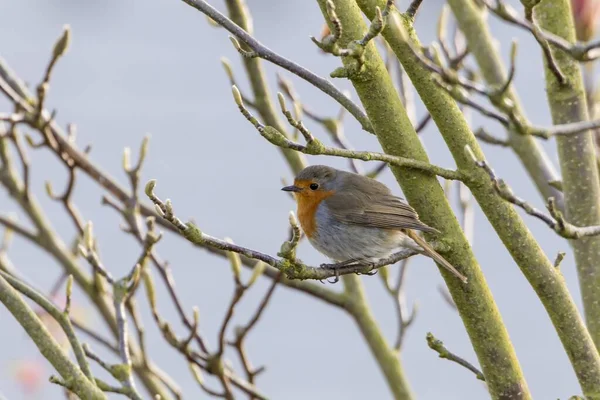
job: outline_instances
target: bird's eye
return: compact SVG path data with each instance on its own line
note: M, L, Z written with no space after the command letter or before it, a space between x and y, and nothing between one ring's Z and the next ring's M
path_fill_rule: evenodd
M316 183L311 183L310 186L309 186L311 190L317 190L319 187L320 186Z

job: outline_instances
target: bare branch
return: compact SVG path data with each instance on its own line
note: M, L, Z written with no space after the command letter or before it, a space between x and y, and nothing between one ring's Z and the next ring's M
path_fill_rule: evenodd
M538 42L545 41L553 45L567 53L576 60L581 61L589 61L597 59L600 55L600 41L585 43L578 42L573 44L561 37L539 28L535 24L520 16L514 8L500 0L481 0L484 5L495 15L503 20L528 31L532 33Z
M254 384L257 375L265 369L261 368L254 369L251 365L246 353L245 344L245 340L248 334L256 325L266 308L274 293L276 287L279 282L279 279L274 279L254 314L246 325L236 329L236 337L234 342L230 343L232 346L236 348L238 355L246 373L246 377L249 383Z
M295 110L297 110L295 120L292 116L292 121L300 120L300 112L305 114L310 119L320 124L330 136L334 143L342 149L352 149L353 147L348 141L344 134L342 119L345 114L345 109L341 107L337 118L323 117L318 115L300 102L300 99L290 81L278 75L278 86L288 98L292 101ZM362 174L362 168L357 159L349 159L350 168L356 173ZM281 111L286 115L287 110L284 103L279 98ZM241 100L245 103L243 95ZM291 125L292 123L288 118L288 121Z
M420 6L423 1L424 0L412 0L412 1L406 11L406 15L412 19L414 20L415 19Z
M429 172L447 179L456 180L465 180L468 178L459 171L448 170L425 162L406 158L397 157L382 153L371 152L332 148L326 146L312 136L305 128L303 134L307 142L305 146L290 140L273 127L263 125L245 108L243 104L237 88L233 87L234 98L241 112L255 127L263 137L273 144L280 147L292 149L306 154L317 155L326 155L338 157L359 159L365 161L382 161L397 166L417 169L423 171ZM293 121L297 124L301 123Z
M471 364L462 358L449 351L443 344L443 342L435 338L432 333L428 332L426 337L427 343L430 348L438 353L439 357L443 358L456 363L464 367L475 374L476 378L485 382L485 378L482 372Z
M1 270L0 275L15 289L32 300L41 307L60 325L68 339L75 355L80 368L86 377L91 380L93 379L92 373L88 364L81 344L76 336L68 314L70 305L70 290L67 291L67 305L64 311L55 306L50 300L46 299L44 295L38 292L19 279Z
M234 252L252 259L259 260L279 270L289 279L315 279L319 280L354 273L360 273L364 274L414 255L419 253L411 249L401 251L370 265L350 265L346 267L334 269L313 267L307 266L297 259L293 261L284 258L278 259L263 253L227 242L203 233L192 223L184 223L174 215L171 201L164 202L154 194L154 189L157 181L153 180L146 185L146 194L161 212L163 218L173 224L186 239L193 243L200 243L223 250Z
M14 220L14 218L0 216L0 225L5 226L6 229L11 231L35 243L38 239L38 235L32 232L27 228L21 225Z
M336 56L345 57L349 57L354 60L354 63L347 64L331 73L330 77L348 77L362 72L365 62L365 58L364 53L366 45L383 31L393 2L393 0L387 1L383 11L377 6L375 10L375 16L371 22L369 29L362 39L349 42L346 48L341 48L338 43L340 37L343 29L342 25L335 12L335 4L330 0L326 2L327 15L333 27L333 31L328 35L326 35L321 42L312 36L311 39L322 51Z
M414 321L417 315L418 309L418 304L415 302L409 314L406 304L406 300L404 291L406 283L406 275L408 268L410 257L401 261L399 268L397 281L394 287L392 287L388 284L386 284L386 289L393 299L398 320L398 329L394 347L396 351L400 351L407 331Z
M203 0L182 0L187 4L200 11L212 19L232 34L256 53L256 56L271 62L289 71L302 78L333 98L341 105L349 111L360 123L363 129L372 133L373 129L367 116L361 109L330 82L299 65L283 57L266 47L220 12Z
M509 186L501 179L497 178L494 172L486 162L477 160L471 149L467 144L466 149L467 154L471 157L476 165L486 171L492 181L494 188L500 197L509 202L521 208L527 213L541 220L559 235L568 239L577 239L590 236L595 236L600 234L600 226L594 226L578 227L571 224L566 221L562 213L557 209L554 198L550 197L547 201L547 208L550 215L545 214L514 194Z
M451 308L455 311L458 311L455 303L450 294L445 286L439 284L438 288L438 292L439 292L441 296L448 305Z
M474 135L480 140L488 144L495 145L503 147L510 147L510 142L505 139L500 139L490 134L482 127L481 127L475 131L474 130Z

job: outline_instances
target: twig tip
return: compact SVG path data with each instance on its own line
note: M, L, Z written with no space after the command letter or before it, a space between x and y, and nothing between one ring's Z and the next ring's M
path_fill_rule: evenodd
M155 196L154 195L154 190L157 183L157 181L156 179L152 179L148 181L145 187L145 194L149 197Z
M244 106L241 94L239 90L236 85L232 85L232 92L234 99L235 103L240 107L242 107Z

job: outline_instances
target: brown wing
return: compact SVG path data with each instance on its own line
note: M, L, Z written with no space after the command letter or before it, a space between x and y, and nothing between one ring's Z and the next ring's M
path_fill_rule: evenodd
M344 183L342 190L337 191L335 195L330 197L324 201L336 219L343 222L378 228L399 230L404 229L414 229L427 232L434 232L438 231L420 221L417 212L400 198L393 195L387 187L379 182L357 175L352 175L351 179Z

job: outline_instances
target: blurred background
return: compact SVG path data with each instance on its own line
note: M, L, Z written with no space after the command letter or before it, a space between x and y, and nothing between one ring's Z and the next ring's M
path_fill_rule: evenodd
M41 80L54 43L67 23L72 28L72 46L54 71L46 106L58 111L56 119L62 125L76 123L80 148L92 144L91 159L122 184L128 184L120 163L124 147L131 146L135 154L144 135L150 134L150 151L142 175L142 182L155 177L159 196L172 199L177 214L184 219L193 218L204 232L219 237L231 237L236 243L275 255L288 232L288 212L296 207L290 198L280 191L281 178L293 179L278 150L263 139L239 113L232 99L230 85L219 60L221 56L230 59L240 87L247 92L244 70L225 30L210 26L203 15L180 1L166 0L82 2L71 0L5 0L0 3L0 55L32 88ZM260 323L249 337L248 348L252 363L268 367L258 379L258 387L272 399L391 399L390 391L355 325L344 313L302 294L280 286ZM565 399L580 392L574 373L543 307L476 205L474 249L499 307L535 399ZM431 331L454 352L476 364L476 358L457 313L440 296L441 277L431 261L420 256L410 264L406 285L407 304L419 303L418 317L407 333L401 357L409 381L418 399L486 399L485 387L467 370L440 358L426 346L425 335ZM234 286L227 261L191 247L187 242L168 233L156 250L171 263L179 292L190 315L194 304L200 308L201 331L213 346ZM308 36L320 34L324 20L315 1L247 0L254 20L255 37L272 49L325 77L341 62L318 51ZM61 389L46 380L53 371L7 310L0 307L0 395L7 399L64 399ZM93 220L103 262L114 275L123 276L134 264L140 249L131 236L120 231L120 215L99 203L104 192L84 177L78 181L74 199L86 220ZM506 61L512 37L519 39L516 87L530 121L538 126L551 124L544 89L541 52L532 37L489 16L489 23ZM43 183L49 179L60 192L68 173L47 150L31 151L33 189L63 240L70 243L75 233L60 204L47 199ZM142 316L149 335L149 355L181 384L186 398L205 398L180 355L165 345L148 311ZM16 267L40 287L48 291L61 274L59 268L45 254L17 237L9 253ZM540 208L544 205L512 151L483 144L488 160L501 177L505 177L516 193ZM561 268L579 306L579 288L569 245L535 219L524 217L551 259L561 250L568 254ZM397 332L393 305L377 276L364 276L370 302L382 328L392 342ZM323 93L265 62L272 94L276 94L276 72L292 79L304 103L320 114L334 116L339 107ZM428 0L421 7L415 27L425 45L435 39L435 27L443 2ZM453 169L453 160L433 123L420 135L433 163ZM378 143L346 115L345 133L355 148L378 151ZM236 313L236 323L245 322L268 286L266 278L255 285ZM183 332L162 288L158 294L161 311L177 331ZM75 293L74 302L92 326L105 331L97 316L88 311L83 295ZM304 241L299 248L299 257L315 266L326 261ZM491 132L503 136L502 126L473 114L473 127L485 126ZM309 161L347 169L347 160L309 156ZM17 210L4 191L0 191L0 212L6 214ZM318 125L304 121L315 135L329 144L328 136ZM388 170L379 178L401 194ZM557 166L554 141L544 144ZM0 112L13 111L7 102L1 99ZM334 80L338 88L351 89L347 81ZM211 0L211 5L224 10L222 0ZM424 112L420 102L417 106L419 118ZM145 299L139 300L147 311Z

